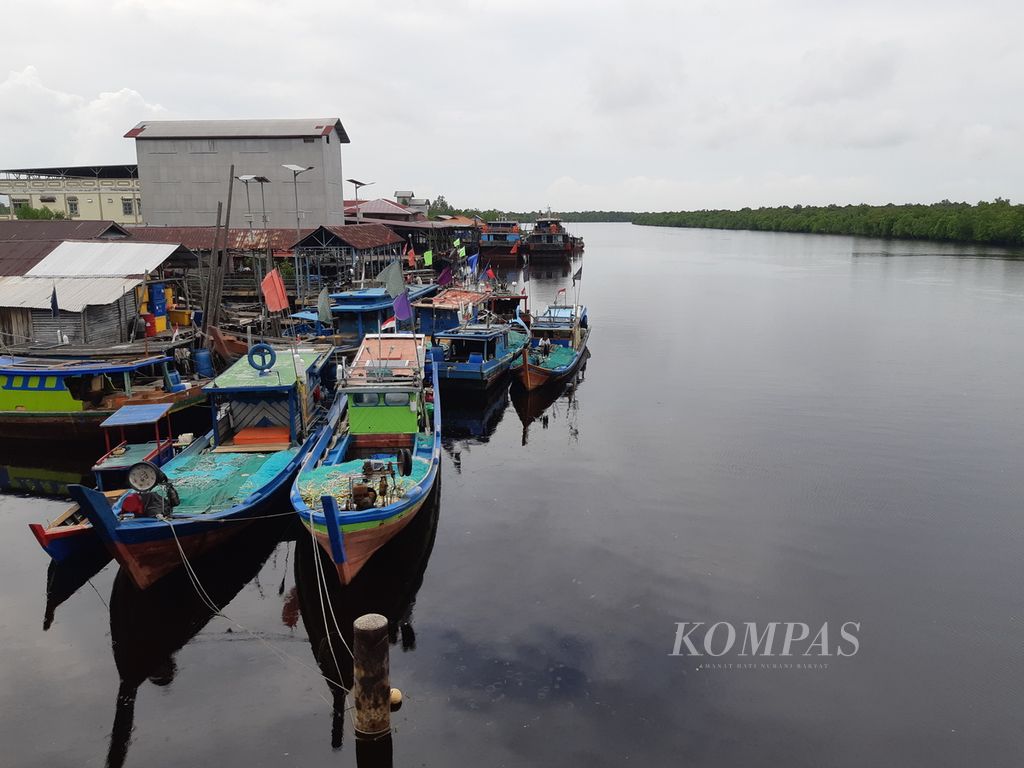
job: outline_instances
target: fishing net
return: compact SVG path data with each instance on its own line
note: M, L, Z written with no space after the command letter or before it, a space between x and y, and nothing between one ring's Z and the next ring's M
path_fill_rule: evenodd
M298 449L292 449L271 453L200 453L179 464L162 468L180 495L181 502L174 512L199 514L220 511L242 501L253 492L270 482L281 473L296 453Z
M550 352L546 355L541 355L536 348L532 349L529 356L531 364L538 365L547 369L557 369L570 365L575 357L576 352L572 348L554 345L550 348Z
M364 459L359 459L328 466L322 466L303 472L299 477L298 483L301 496L306 505L312 509L321 510L321 496L333 496L337 501L340 510L349 508L351 487L355 484L369 484L375 491L379 490L380 476L374 476L364 481L363 471ZM404 478L396 473L395 477L387 476L388 493L382 497L378 497L375 507L383 507L396 502L410 489L426 477L431 467L431 460L418 457L412 459L412 473Z

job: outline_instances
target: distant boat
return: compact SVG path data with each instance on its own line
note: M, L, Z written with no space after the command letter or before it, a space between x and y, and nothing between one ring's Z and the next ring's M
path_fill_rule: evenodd
M499 220L482 224L480 237L478 245L480 255L484 262L490 261L496 264L502 264L515 263L522 259L523 240L519 222L511 220Z
M437 368L432 375L432 391L423 385L426 337L420 334L380 334L366 337L347 372L341 394L346 400L348 415L331 433L320 436L302 465L291 492L292 506L335 565L341 582L348 585L375 552L411 521L431 494L440 471L441 423Z
M169 356L159 355L122 359L80 359L32 358L0 354L0 440L9 440L11 445L86 443L98 446L100 442L100 424L123 405L169 404L172 415L202 401L204 397L200 384L182 381Z
M68 488L112 554L142 590L184 563L221 545L251 521L276 511L303 459L322 436L329 434L340 417L341 401L328 408L336 374L332 348L303 347L274 349L266 345L255 345L246 360L238 361L204 388L214 417L213 428L159 469L143 461L129 469L129 480L134 489L112 503L100 492L77 484Z
M333 325L333 334L336 338L332 340L334 344L357 346L367 333L379 333L384 323L394 315L393 300L382 286L356 289L330 294ZM299 328L295 330L313 332L319 327L319 335L329 335L332 331L321 326L317 310L313 308L291 314L292 319L308 324L305 329ZM439 286L433 283L408 285L409 301L415 302L437 293Z
M530 344L523 349L519 358L512 363L511 370L516 379L528 390L563 381L576 371L585 357L590 331L586 307L581 305L566 306L554 304L532 321Z
M105 438L107 450L91 468L97 489L109 498L117 499L129 489L127 474L131 467L144 460L158 467L167 463L176 453L169 417L171 406L167 404L124 406L101 423ZM54 561L60 562L95 549L103 550L103 543L78 504L74 504L54 520L46 525L31 522L28 526L41 546ZM152 441L129 443L125 438L125 427L151 427L154 431Z
M503 379L513 362L528 342L528 334L511 329L507 324L486 325L482 324L467 324L433 335L433 345L440 350L441 357L437 361L427 360L428 375L436 367L440 383L459 384L486 388L494 385Z
M526 250L531 263L543 260L564 259L582 254L584 247L583 238L569 234L560 219L551 216L537 219L533 227L526 237Z

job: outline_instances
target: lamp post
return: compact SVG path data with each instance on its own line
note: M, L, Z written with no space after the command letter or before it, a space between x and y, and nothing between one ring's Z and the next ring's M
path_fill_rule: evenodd
M355 188L356 212L356 216L357 222L361 222L362 218L362 213L359 204L359 191L361 187L373 185L376 182L370 182L366 183L353 179L348 179L347 181L353 184Z
M292 172L293 176L294 194L296 214L296 246L301 238L300 214L298 202L297 183L298 176L307 171L312 170L314 166L304 167L292 164L284 164L281 166ZM293 257L295 269L296 293L296 301L300 301L299 294L299 265L298 261L297 248L293 246Z
M250 250L255 253L253 229L253 217L251 207L251 203L250 192L248 188L249 183L255 182L260 185L262 208L263 229L266 230L267 223L265 201L265 195L263 185L270 181L267 177L250 174L245 174L234 177L243 183L245 187L247 202L247 216L249 232L249 238ZM258 282L262 277L257 264L256 274ZM269 242L268 245L268 254L269 252Z

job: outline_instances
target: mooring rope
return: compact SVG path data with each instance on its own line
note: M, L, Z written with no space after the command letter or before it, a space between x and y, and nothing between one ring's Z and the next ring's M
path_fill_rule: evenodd
M169 525L188 577L201 600L214 614L226 620L262 643L281 660L285 661L289 660L321 677L330 685L351 695L351 691L339 683L324 675L321 670L315 668L305 662L301 659L277 647L268 641L258 633L250 629L226 614L209 596L198 577L183 548L171 521L165 518L161 518ZM333 707L333 703L321 692L317 692L321 699Z

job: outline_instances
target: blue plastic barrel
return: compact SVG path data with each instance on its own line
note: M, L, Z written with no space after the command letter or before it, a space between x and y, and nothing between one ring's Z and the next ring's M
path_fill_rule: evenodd
M215 375L211 353L208 349L200 349L195 352L195 360L196 370L202 377L213 378Z

